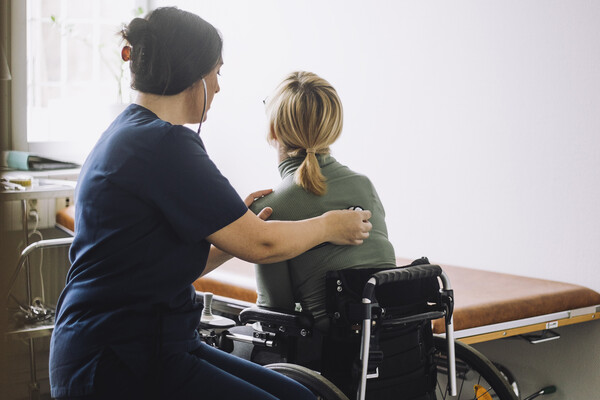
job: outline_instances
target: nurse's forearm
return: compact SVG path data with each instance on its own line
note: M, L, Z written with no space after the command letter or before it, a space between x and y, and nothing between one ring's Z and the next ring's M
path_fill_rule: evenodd
M358 211L340 210L328 212L319 217L298 221L264 221L254 215L251 211L225 227L207 237L208 241L231 254L246 261L263 264L286 260L294 257L325 241L341 245L359 245L368 237L371 225L368 221L371 215L369 211Z
M210 250L205 269L200 276L201 277L207 274L215 269L227 261L234 257L233 256L219 249L212 244Z
M315 246L328 240L327 230L324 218L318 217L310 220L296 221L268 221L264 231L257 230L251 235L242 236L245 240L240 240L236 241L235 246L231 250L234 255L246 261L261 264L269 264L290 259L302 253Z

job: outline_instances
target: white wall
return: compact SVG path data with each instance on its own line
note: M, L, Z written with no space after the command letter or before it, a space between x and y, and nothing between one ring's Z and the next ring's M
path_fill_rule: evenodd
M398 255L409 257L429 256L432 261L576 283L600 290L600 119L600 2L579 0L491 1L276 1L189 1L178 1L179 7L198 13L221 30L225 43L225 64L222 69L221 88L201 132L210 153L241 195L278 184L275 155L265 140L263 100L286 73L299 68L319 73L337 88L345 108L344 135L332 149L337 159L372 178L387 209L390 236Z

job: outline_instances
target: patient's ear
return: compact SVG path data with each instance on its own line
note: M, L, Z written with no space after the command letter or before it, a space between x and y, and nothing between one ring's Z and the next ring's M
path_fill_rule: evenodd
M271 124L269 128L269 130L267 138L270 145L276 148L278 148L278 145L279 143L272 124Z

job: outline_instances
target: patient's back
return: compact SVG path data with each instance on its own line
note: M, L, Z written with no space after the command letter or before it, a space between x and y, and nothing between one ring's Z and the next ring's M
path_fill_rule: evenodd
M299 220L318 216L330 210L346 209L352 206L358 206L373 213L370 221L373 227L369 237L361 246L338 246L329 244L318 246L297 257L282 263L256 266L258 305L293 310L296 303L300 303L304 311L309 311L314 315L318 325L325 320L325 276L327 271L362 266L389 268L395 266L395 258L394 249L388 239L384 209L373 185L366 176L356 173L329 156L317 155L321 171L326 178L327 190L325 195L319 196L309 193L294 183L294 173L304 158L288 158L279 165L282 181L272 194L256 201L250 208L256 213L266 206L274 208L270 220Z

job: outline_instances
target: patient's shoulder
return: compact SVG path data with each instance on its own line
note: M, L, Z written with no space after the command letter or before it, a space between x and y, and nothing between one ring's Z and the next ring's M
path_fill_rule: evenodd
M323 198L307 192L302 188L294 183L293 177L287 177L276 187L272 193L255 201L249 208L256 214L266 207L270 207L274 210L270 219L279 220L296 220L309 218L317 216L328 210L324 209L322 202Z

